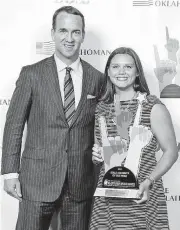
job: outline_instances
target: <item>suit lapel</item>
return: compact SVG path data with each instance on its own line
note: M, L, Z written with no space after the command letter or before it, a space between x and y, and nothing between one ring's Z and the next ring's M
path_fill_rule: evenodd
M56 64L54 58L54 56L49 57L51 58L46 59L46 63L44 71L44 75L50 92L51 93L55 103L57 106L59 112L63 121L68 125L68 124L65 117L64 111L61 94L60 92L60 88L59 83L57 69Z
M81 59L81 60L83 71L82 87L82 91L80 100L76 110L74 116L70 125L70 127L73 126L73 125L76 121L80 114L83 109L84 103L86 102L87 98L87 94L90 83L89 82L90 70L89 65Z

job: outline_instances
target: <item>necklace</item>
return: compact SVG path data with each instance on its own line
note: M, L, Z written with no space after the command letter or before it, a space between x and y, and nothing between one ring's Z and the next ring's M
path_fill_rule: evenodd
M121 106L121 103L119 95L115 94L114 97L114 102L115 114L116 126L119 122L117 121L122 117L123 120L132 120L132 116L133 117L131 110L130 112L130 107L133 101L133 98L134 99L137 98L138 94L138 92L135 92L133 97L132 98L132 99L128 100L127 101L127 105L124 107ZM124 114L124 119L123 119L123 115L121 114Z
M121 107L120 103L121 101L120 100L120 96L116 94L114 96L114 102L115 110L120 110L118 108L121 108L121 109L121 110L125 110L129 111L129 108L132 103L130 103L134 100L133 99L137 98L138 94L138 92L135 92L133 96L130 100L127 100L128 103L126 107L124 108L122 108Z

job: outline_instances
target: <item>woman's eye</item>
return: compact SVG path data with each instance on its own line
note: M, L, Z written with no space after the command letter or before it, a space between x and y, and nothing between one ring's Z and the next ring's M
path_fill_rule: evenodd
M114 69L119 68L117 67L119 66L115 65L111 67Z
M128 65L126 66L125 67L125 68L130 69L133 67L129 65Z

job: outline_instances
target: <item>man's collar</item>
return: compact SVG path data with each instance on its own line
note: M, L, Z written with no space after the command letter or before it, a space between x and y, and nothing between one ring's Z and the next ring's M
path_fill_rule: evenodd
M79 56L78 59L70 65L67 67L71 67L73 71L78 72L79 70L80 72L82 68L80 58ZM57 67L58 72L62 71L63 70L68 66L60 60L55 53L54 56Z

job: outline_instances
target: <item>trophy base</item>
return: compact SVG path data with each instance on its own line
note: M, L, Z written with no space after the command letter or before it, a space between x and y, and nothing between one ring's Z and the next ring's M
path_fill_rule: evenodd
M137 192L140 190L136 189L124 189L108 188L96 188L96 192L95 190L94 196L106 197L110 197L126 199L135 199L133 200L141 199L137 197Z

